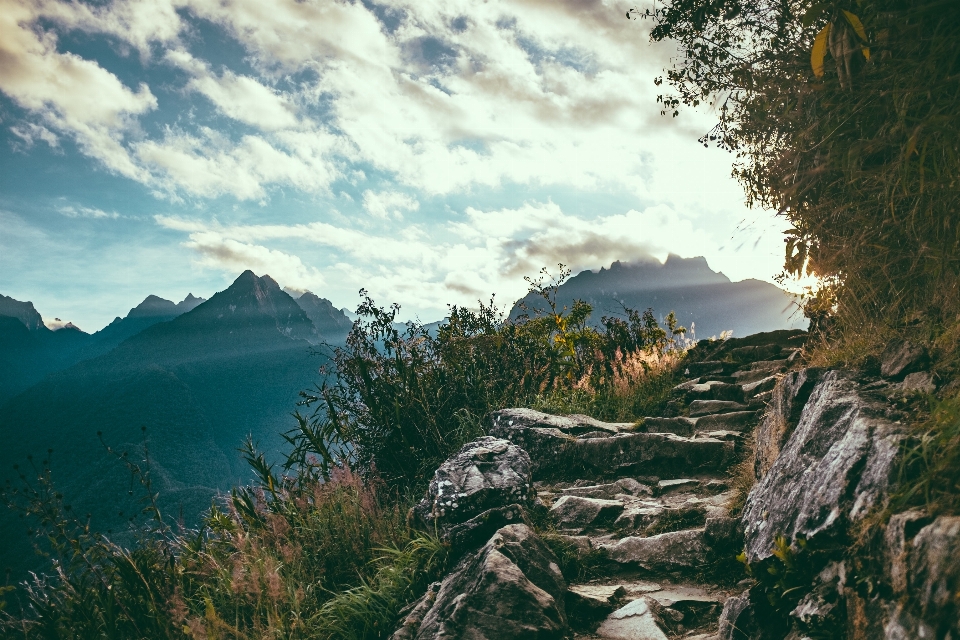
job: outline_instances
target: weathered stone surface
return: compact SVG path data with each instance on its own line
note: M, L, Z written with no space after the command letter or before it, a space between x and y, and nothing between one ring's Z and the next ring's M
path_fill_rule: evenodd
M684 375L694 378L698 378L705 375L723 372L725 363L721 361L710 361L692 362L687 364L684 371Z
M608 500L570 495L564 495L558 499L550 510L551 517L564 529L577 529L581 530L593 526L611 525L623 511L624 507L623 503L617 500Z
M908 568L908 591L914 596L919 607L919 618L937 630L937 637L944 637L949 632L954 637L960 637L960 550L960 516L942 516L920 530L913 539L913 548L909 555Z
M768 471L779 455L781 449L799 421L802 410L814 388L824 374L824 370L811 368L787 373L773 390L768 408L755 433L756 442L754 468L756 479L761 479Z
M841 598L846 580L846 572L845 565L841 562L832 562L825 567L815 579L812 589L803 596L789 615L795 620L801 630L822 633L829 629L839 633L843 623L840 617L841 609Z
M906 593L908 585L907 581L908 573L907 563L909 551L912 539L921 528L930 522L930 518L923 512L916 509L892 515L888 521L884 536L885 569L887 574L887 579L894 594L899 596Z
M765 345L737 347L729 350L728 354L734 361L743 363L760 361L771 360L779 356L782 350L782 346L775 344L765 344Z
M536 494L531 488L531 462L526 452L509 441L486 436L467 444L456 454L442 464L436 471L424 499L413 508L413 515L424 525L441 529L464 522L485 511L515 503L526 506L531 504Z
M771 391L776 385L779 379L779 376L773 375L764 378L758 381L742 385L743 397L748 399L755 397L767 391Z
M740 595L729 598L724 605L719 621L718 640L753 640L760 637L756 628L749 590Z
M759 361L733 373L732 376L737 383L743 385L756 382L777 373L781 373L787 370L791 362L787 359L780 359L782 360Z
M621 433L605 438L579 439L563 432L558 428L530 426L539 423L536 418L517 419L517 409L492 412L490 434L512 441L530 454L534 476L539 480L565 480L646 475L670 475L683 471L687 473L703 473L727 468L734 459L734 444L711 439L691 440L670 434L648 433Z
M662 495L687 490L696 490L701 484L699 480L691 479L670 479L659 481L657 485L657 494Z
M745 411L749 408L745 405L739 402L715 400L693 400L689 405L690 417L707 416L705 415Z
M632 505L626 508L614 523L614 528L622 530L642 530L654 524L660 519L667 509L658 503L652 502L646 502L636 505Z
M704 540L712 549L742 549L743 535L740 519L727 516L706 517L704 528Z
M465 552L475 549L486 542L497 530L508 525L521 523L532 526L525 509L520 504L512 504L487 510L462 523L456 524L440 530L441 539L450 544L453 554L458 557Z
M658 417L646 417L643 421L642 431L649 433L671 433L682 436L689 436L694 434L698 420L685 417L674 417L670 418Z
M600 421L588 416L577 414L566 416L553 415L525 408L510 408L494 412L495 418L505 422L505 426L554 428L568 435L577 436L584 433L599 431L604 431L612 435L622 430L633 430L633 423L608 423Z
M717 400L735 402L743 402L744 398L744 390L740 385L714 381L709 381L702 384L697 384L692 386L686 390L686 397L690 400Z
M898 427L884 418L884 407L860 394L856 380L850 372L830 371L824 375L811 394L801 413L799 422L768 472L750 492L743 513L747 559L751 564L771 557L775 536L784 535L793 542L800 536L812 544L821 535L826 537L843 532L847 523L860 518L873 506L882 503L885 499L901 436Z
M595 633L598 637L610 640L667 640L667 636L661 629L649 598L642 597L613 612L600 626Z
M428 587L426 592L414 605L408 612L402 612L402 619L399 627L390 638L390 640L413 640L422 623L424 617L433 605L442 583L438 581L433 583Z
M682 572L705 565L709 557L709 551L703 539L703 529L690 529L682 531L670 532L648 537L628 537L600 546L607 551L609 559L620 564L636 565L649 571Z
M419 640L452 640L462 638L494 640L531 638L540 640L565 638L569 633L565 608L566 586L554 556L548 547L525 525L511 525L501 529L477 552L466 557L445 577L432 605L426 613L413 637Z
M654 491L651 487L643 484L631 478L623 478L614 482L602 484L566 488L561 490L561 494L580 496L584 497L605 499L609 500L614 498L618 495L626 494L635 496L648 495L653 495Z
M697 419L696 427L697 431L709 432L710 431L730 431L741 432L751 430L758 424L759 416L757 411L738 411L735 412L702 416Z
M578 630L592 632L599 624L604 619L618 607L622 599L626 594L626 590L620 585L570 585L566 597L566 608L568 619L572 627Z
M897 339L888 344L881 357L881 375L886 378L901 379L910 373L920 370L928 363L929 357L925 347L903 339Z
M906 394L917 393L921 393L930 394L936 392L936 385L931 372L914 372L906 376L900 385L900 391Z

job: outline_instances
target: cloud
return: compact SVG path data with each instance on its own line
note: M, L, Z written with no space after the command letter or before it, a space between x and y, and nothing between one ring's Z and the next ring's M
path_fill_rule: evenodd
M51 149L60 150L59 138L52 132L44 126L33 123L26 122L15 126L10 127L10 131L16 136L22 140L27 148L32 147L35 142L39 140L45 142Z
M587 220L568 214L553 202L530 202L518 208L489 210L467 209L462 221L445 225L442 235L421 225L407 224L399 231L387 228L363 231L322 222L288 225L227 225L158 215L158 225L186 234L185 246L197 252L200 264L232 274L249 267L268 273L285 286L323 292L323 296L344 299L363 286L381 300L400 303L409 309L439 313L448 303L471 304L496 292L511 301L526 293L523 276L534 275L543 267L553 268L560 262L577 271L608 266L616 260L664 259L680 238L688 256L715 253L717 248L709 236L665 207L600 216ZM317 256L317 262L307 265L289 248L294 243L300 244L299 256ZM325 290L310 282L322 273L326 276ZM325 250L318 255L303 246L322 245Z
M419 202L414 198L404 193L393 191L374 192L367 189L363 194L363 206L366 211L376 218L385 219L392 217L399 219L403 218L402 211L414 211L420 208Z
M98 208L84 207L65 206L58 208L58 212L67 217L76 218L80 217L84 218L101 219L116 219L121 216L116 212L112 212L108 213Z
M656 111L651 79L670 47L645 43L648 25L623 19L621 7L611 2L413 2L393 0L377 8L359 3L239 0L116 0L100 5L51 0L1 0L4 41L0 88L27 110L41 117L49 131L74 137L88 155L165 196L232 197L261 200L274 188L291 187L309 193L322 192L354 165L365 164L392 177L398 184L432 195L507 184L560 185L584 189L622 188L642 194L646 188L640 176L651 161L665 161L669 152L644 160L638 150L659 147L675 123L663 121L653 128L645 115ZM257 129L257 134L218 124L216 132L191 117L179 119L175 128L140 130L140 118L159 104L152 90L144 84L133 91L94 61L56 51L57 34L76 29L110 36L148 62L158 49L160 62L186 73L185 80L161 83L157 91L201 96L232 121ZM189 50L201 23L217 27L243 47L250 70L218 69Z

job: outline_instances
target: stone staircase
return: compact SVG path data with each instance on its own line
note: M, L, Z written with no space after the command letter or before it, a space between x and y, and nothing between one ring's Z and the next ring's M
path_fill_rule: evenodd
M586 416L552 416L525 409L508 409L493 413L490 435L514 442L530 454L538 506L564 542L577 549L583 558L601 557L597 578L567 585L566 613L576 638L632 639L706 638L715 636L719 617L725 601L745 588L737 584L744 575L734 558L743 547L739 523L728 515L733 497L730 469L743 457L748 439L759 421L778 379L791 365L800 345L790 340L794 334L755 335L756 345L717 344L700 348L710 359L689 363L685 372L687 380L676 387L664 415L622 424L603 423Z
M591 638L645 640L715 637L724 603L744 590L742 566L734 559L744 546L740 521L727 515L734 494L731 471L747 454L747 445L779 378L792 364L804 335L800 332L774 332L726 342L702 343L688 355L684 382L675 387L663 415L643 417L632 423L605 423L584 415L555 416L517 407L491 413L488 436L468 444L438 469L423 501L410 512L413 524L437 532L450 544L458 565L407 611L393 639L486 638ZM573 552L590 571L565 576L535 530Z

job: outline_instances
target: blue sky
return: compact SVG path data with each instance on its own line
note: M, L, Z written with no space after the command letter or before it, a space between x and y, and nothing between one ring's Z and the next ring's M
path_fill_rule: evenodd
M740 188L729 176L733 157L695 142L713 122L708 112L661 118L653 82L673 52L668 45L649 45L647 23L624 19L627 4L571 0L334 2L323 0L118 0L86 3L55 0L0 0L0 293L33 302L46 319L68 319L88 331L97 330L151 293L179 301L189 292L209 298L247 268L352 308L362 286L382 303L399 302L405 317L440 318L449 303L470 304L491 294L508 303L525 293L524 277L561 261L577 271L650 256L702 256L733 279L773 279L782 263L782 222L768 212L746 210Z

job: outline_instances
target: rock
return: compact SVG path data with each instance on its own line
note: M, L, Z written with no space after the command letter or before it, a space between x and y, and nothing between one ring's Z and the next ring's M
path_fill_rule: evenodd
M550 511L552 518L564 529L577 529L581 530L593 526L600 526L613 523L624 510L624 505L618 500L608 500L570 495L564 495L556 501Z
M698 420L685 417L674 417L670 418L658 417L644 417L642 431L649 433L672 433L682 436L691 436L695 431Z
M718 640L754 640L760 637L754 617L754 613L749 590L740 595L728 598L724 606L719 621Z
M924 347L903 339L897 339L888 344L881 357L881 365L880 372L882 377L901 380L908 374L922 369L928 362L928 353Z
M771 391L776 385L779 380L779 376L773 375L764 378L758 381L747 384L743 384L742 388L744 397L748 399L759 395L767 391Z
M750 363L767 360L771 360L780 355L782 347L776 344L765 344L767 345L737 347L729 350L728 354L734 361L742 363Z
M622 530L642 530L655 524L667 510L666 508L657 503L642 503L639 505L634 505L627 507L614 524L614 528Z
M736 383L743 385L759 381L774 374L781 373L787 370L791 364L788 359L780 359L782 360L759 361L752 364L748 367L735 372L732 375Z
M657 495L664 495L687 489L688 490L692 490L697 488L701 485L700 481L693 479L672 479L668 480L662 480L658 482L657 489Z
M554 427L535 426L545 422L528 410L510 409L492 412L490 434L510 440L530 454L533 474L539 480L551 481L646 475L673 475L682 470L686 473L704 473L725 469L734 461L735 444L711 439L691 440L670 434L648 433L621 433L603 438L579 439Z
M884 504L901 437L898 427L885 418L883 404L860 395L857 381L850 372L830 371L823 376L810 395L796 427L768 472L749 493L743 512L747 561L751 564L770 559L776 536L783 535L793 542L800 536L813 546L821 535L826 539L844 533L847 523L861 519L873 506Z
M705 416L711 414L715 414L746 411L748 407L738 402L715 400L694 400L689 405L690 417L694 417Z
M490 640L535 638L540 639L562 639L569 634L565 609L566 587L555 557L548 547L526 525L511 525L501 529L477 552L466 557L444 579L432 605L426 613L413 637L417 640L446 640L456 638L473 638Z
M532 526L525 509L520 504L514 504L490 509L464 522L444 528L440 531L441 539L450 544L453 555L457 558L463 553L477 548L487 540L499 529L508 525L521 523Z
M626 590L620 585L570 585L566 597L566 610L571 626L578 630L590 632L596 629L599 623L617 608L622 599L626 594Z
M924 512L917 510L912 510L892 515L888 521L884 535L884 548L886 577L894 594L899 596L906 593L907 587L908 570L907 566L908 554L913 538L922 527L929 523L930 519Z
M759 415L757 411L737 411L728 413L706 415L698 418L696 424L697 430L706 432L713 431L729 431L740 432L747 431L753 428L757 425L759 419Z
M913 539L913 548L909 555L908 592L913 595L919 607L919 618L937 630L937 637L943 637L949 632L954 637L960 637L960 550L960 516L942 516L920 530Z
M443 463L436 471L429 485L425 498L412 509L413 514L424 527L443 529L466 521L486 511L515 503L525 506L532 505L536 493L531 488L531 464L529 456L519 447L506 440L486 436L464 445L459 452Z
M900 386L900 392L908 394L919 393L928 394L933 394L936 390L936 385L933 379L933 374L929 372L916 372L906 375Z
M841 611L841 596L843 592L846 579L845 565L840 562L832 562L827 565L815 579L812 589L802 597L798 603L790 613L790 617L796 620L801 630L822 634L829 629L835 634L841 631L843 621L840 617Z
M401 612L402 618L400 626L389 639L391 640L413 640L417 632L420 627L424 617L433 605L442 583L440 582L435 582L428 586L426 593L411 607L409 612Z
M577 487L566 488L561 491L564 495L572 495L592 498L611 499L618 495L625 494L636 496L643 495L653 495L652 488L637 481L631 478L624 478L611 483Z
M693 378L698 378L705 375L717 373L723 373L725 362L713 360L713 361L692 362L687 364L684 371L684 375Z
M761 479L771 467L778 456L782 447L798 423L803 408L813 390L824 374L824 370L811 368L787 373L779 382L773 391L768 408L756 431L756 440L754 470L757 480Z
M661 629L649 599L642 597L611 613L607 619L601 624L595 633L601 638L611 640L667 640L667 637Z
M702 384L697 384L692 386L686 390L686 398L690 400L717 400L735 402L743 402L744 398L744 389L739 385L713 381L710 381Z
M704 540L712 549L741 549L743 541L743 534L740 519L727 516L706 517L704 528Z
M670 532L648 537L626 537L611 543L599 545L601 549L606 549L609 559L620 564L635 565L648 571L682 572L701 567L707 563L710 555L703 539L703 529L689 529L689 530Z
M623 429L632 430L633 423L606 423L587 416L577 414L562 416L544 413L525 408L511 408L493 412L491 417L495 423L502 421L505 427L538 427L558 430L563 433L575 436L585 433L597 431L604 431L612 435Z

